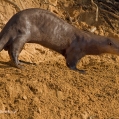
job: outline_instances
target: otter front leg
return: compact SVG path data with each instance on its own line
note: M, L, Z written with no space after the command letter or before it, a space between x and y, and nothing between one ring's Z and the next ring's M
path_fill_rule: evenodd
M71 57L70 53L68 57L67 55L66 62L67 66L72 70L77 71L83 74L86 72L83 70L81 70L76 67L77 63L83 56L80 56L80 58L76 58L78 57L76 56Z
M84 55L85 54L81 54L83 53L79 50L81 49L77 49L73 48L74 49L70 48L69 48L66 53L65 57L66 59L66 63L68 67L72 70L78 71L82 73L82 70L77 69L76 66L78 62Z
M66 59L66 65L72 70L77 70L76 65L78 61L76 58L77 57L72 57L72 58L71 60L68 56Z
M77 58L77 56L71 56L70 54L68 55L67 55L66 59L66 63L68 67L72 70L79 70L76 68L77 62L82 58Z

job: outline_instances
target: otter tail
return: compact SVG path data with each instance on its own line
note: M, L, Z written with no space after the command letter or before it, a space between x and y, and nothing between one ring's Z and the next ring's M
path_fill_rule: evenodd
M4 35L0 34L0 53L2 51L8 42L10 38L9 35L10 34L5 33Z

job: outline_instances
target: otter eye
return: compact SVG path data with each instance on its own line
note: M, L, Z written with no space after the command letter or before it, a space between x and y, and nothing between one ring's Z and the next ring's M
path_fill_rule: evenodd
M109 43L110 47L112 44L110 41Z

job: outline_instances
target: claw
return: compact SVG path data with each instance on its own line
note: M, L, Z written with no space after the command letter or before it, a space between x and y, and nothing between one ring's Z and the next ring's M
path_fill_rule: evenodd
M86 71L84 70L80 70L76 68L76 72L77 71L82 74L86 74Z
M72 70L77 71L82 74L85 74L87 72L84 70L80 70L77 68L75 67L77 66L70 66L69 68Z
M19 69L22 69L23 67L23 63L19 62L17 64L12 61L9 61L9 63L10 65Z

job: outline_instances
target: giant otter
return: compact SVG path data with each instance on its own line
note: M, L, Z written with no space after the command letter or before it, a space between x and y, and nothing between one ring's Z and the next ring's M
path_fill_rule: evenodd
M27 9L19 12L12 16L12 18L8 21L3 29L0 34L0 52L4 49L8 51L10 57L16 67L20 67L20 64L18 58L21 51L25 43L38 43L61 54L65 57L67 66L71 69L76 70L77 70L76 65L79 60L86 55L99 55L103 53L110 53L119 55L119 40L106 37L93 34L93 33L83 31L69 24L52 13L46 10L41 9L37 8L30 8L32 9Z

